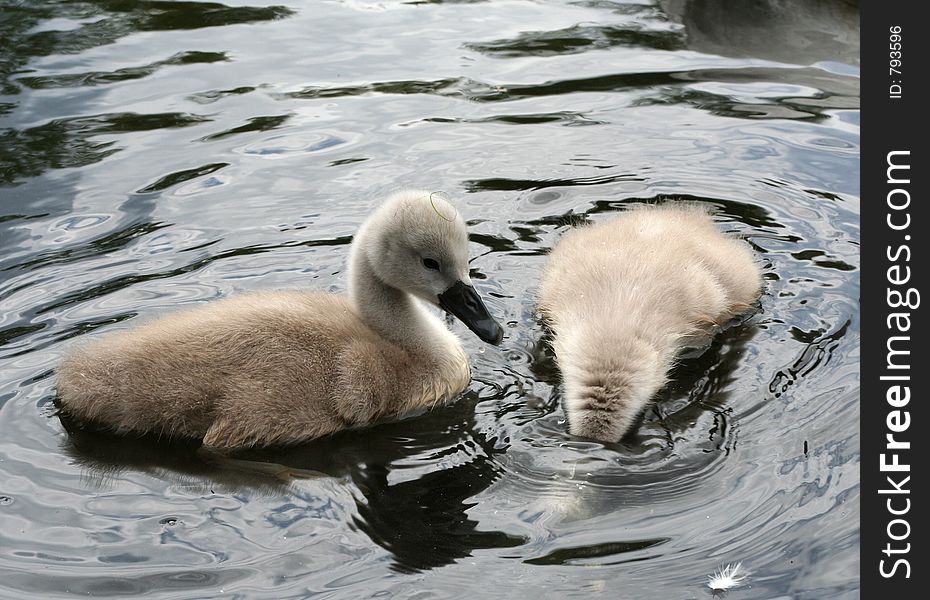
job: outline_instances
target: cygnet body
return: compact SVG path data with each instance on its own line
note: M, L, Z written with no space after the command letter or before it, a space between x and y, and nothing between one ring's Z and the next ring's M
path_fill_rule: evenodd
M438 195L423 191L405 191L393 195L360 226L349 255L349 296L297 291L256 293L214 302L76 347L62 360L57 377L59 407L67 416L120 431L202 438L205 446L221 449L297 442L449 401L466 387L471 377L467 358L458 338L422 302L439 305L460 319L485 342L499 343L503 331L488 313L469 280L466 225L452 205Z
M747 243L721 233L703 208L695 205L664 205L635 207L614 220L598 225L581 227L565 235L551 252L540 286L539 306L553 333L552 344L562 376L565 410L571 434L614 443L629 431L644 408L665 382L679 350L705 342L715 327L748 310L760 296L762 285L761 271Z

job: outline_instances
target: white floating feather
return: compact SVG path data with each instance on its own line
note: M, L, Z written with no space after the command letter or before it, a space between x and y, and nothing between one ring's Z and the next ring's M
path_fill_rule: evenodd
M743 563L739 562L734 565L728 564L724 567L715 571L713 575L708 576L708 585L715 593L720 592L724 592L744 584L748 577L749 573L741 568Z

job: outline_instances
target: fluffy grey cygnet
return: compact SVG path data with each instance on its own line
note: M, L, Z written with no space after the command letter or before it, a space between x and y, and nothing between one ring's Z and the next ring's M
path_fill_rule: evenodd
M447 401L462 391L471 379L467 357L457 337L423 303L439 305L460 319L485 342L498 344L503 334L470 283L467 249L468 239L465 222L449 202L427 191L405 191L392 195L362 224L351 246L349 296L299 291L256 293L214 302L78 346L65 357L57 372L58 406L69 417L93 422L119 432L153 433L202 439L205 446L222 449L297 442Z
M571 434L611 442L619 441L663 384L679 350L705 341L715 327L748 310L762 294L762 274L750 247L744 241L722 234L704 209L695 205L666 204L633 208L611 222L575 229L563 237L551 253L540 285L539 306L553 333L552 344L563 379L565 410Z

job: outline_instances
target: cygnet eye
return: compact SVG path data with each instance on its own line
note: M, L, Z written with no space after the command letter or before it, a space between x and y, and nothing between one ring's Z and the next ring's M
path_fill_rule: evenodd
M423 258L423 264L425 268L438 271L439 269L439 263L435 260L431 258Z

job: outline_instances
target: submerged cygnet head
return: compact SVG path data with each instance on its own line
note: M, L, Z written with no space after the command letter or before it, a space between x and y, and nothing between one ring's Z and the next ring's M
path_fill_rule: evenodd
M391 288L409 293L429 303L440 307L460 320L483 341L497 345L503 337L503 330L491 316L472 285L469 274L468 253L468 236L465 222L457 210L441 193L413 190L396 193L374 212L360 229L353 245L352 265L354 270L370 269L372 275ZM365 278L353 277L349 292L360 306L366 303Z

